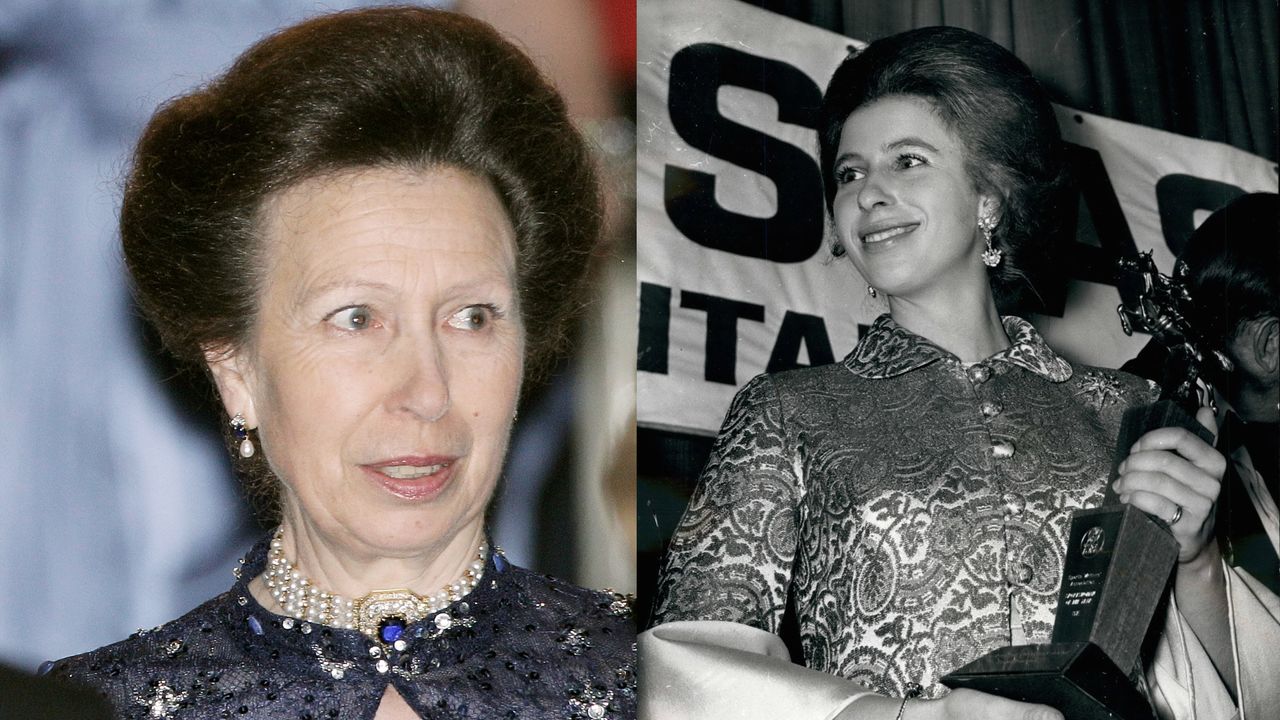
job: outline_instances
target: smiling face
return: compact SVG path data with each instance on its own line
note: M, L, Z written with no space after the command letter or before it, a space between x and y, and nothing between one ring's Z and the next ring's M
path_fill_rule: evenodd
M521 382L524 336L516 297L514 232L502 205L488 183L462 171L443 168L420 172L369 168L301 182L269 201L262 214L263 266L258 316L248 345L211 364L228 414L243 413L250 427L255 427L272 470L284 483L282 503L286 524L306 524L331 544L359 553L391 557L442 550L457 537L467 544L480 536L484 513L501 471Z
M927 100L911 96L890 96L860 107L849 115L843 126L833 172L837 185L832 211L838 237L865 280L878 289L900 299L937 298L942 301L990 287L979 255L985 246L977 227L979 212L994 212L993 198L979 194L965 168L965 155L959 139L948 129Z

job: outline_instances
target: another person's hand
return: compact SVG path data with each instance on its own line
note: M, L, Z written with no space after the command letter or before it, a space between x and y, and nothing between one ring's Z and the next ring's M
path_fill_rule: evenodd
M1227 463L1222 454L1193 433L1183 428L1162 428L1145 433L1133 446L1128 457L1120 466L1120 476L1114 485L1122 501L1167 521L1180 546L1179 563L1216 559L1217 545L1213 540L1215 509ZM1217 428L1212 413L1207 407L1197 411L1197 420L1215 435Z

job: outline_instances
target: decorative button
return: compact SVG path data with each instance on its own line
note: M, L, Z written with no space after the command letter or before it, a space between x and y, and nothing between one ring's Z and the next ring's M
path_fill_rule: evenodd
M434 623L439 630L447 630L452 624L452 618L446 613L440 613L434 618Z
M990 401L986 401L981 404L980 408L981 412L985 417L990 418L1002 413L1003 407L998 403Z
M376 664L376 668L379 673L384 673L388 672L390 666L388 662L384 659L379 659Z
M406 641L402 639L397 639L393 644L394 650L403 652L406 649L408 645Z
M991 453L993 457L999 459L1012 457L1015 453L1016 448L1012 442L1005 440L994 440L991 446Z
M1022 513L1026 505L1025 499L1017 493L1010 491L1004 493L1001 498L1004 505L1006 516L1016 515Z
M593 703L588 707L587 716L593 720L600 720L605 717L605 709L602 705Z
M1006 579L1009 584L1017 586L1024 586L1030 583L1034 574L1031 566L1023 562L1012 562L1008 567L1006 573Z
M971 382L978 384L985 383L990 377L990 370L984 365L979 363L971 366L967 369L967 375Z

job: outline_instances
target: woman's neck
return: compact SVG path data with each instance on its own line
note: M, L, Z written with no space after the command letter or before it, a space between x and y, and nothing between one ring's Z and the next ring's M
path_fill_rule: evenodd
M286 512L283 524L283 547L285 558L318 589L353 599L377 590L404 588L423 596L430 596L464 575L484 538L481 518L444 539L437 546L408 552L390 553L333 538L295 512ZM250 585L251 593L268 609L280 612L259 575Z
M1009 347L1011 342L1005 331L989 288L985 287L968 297L951 296L930 302L896 297L889 297L890 315L897 324L923 337L968 363L981 361Z

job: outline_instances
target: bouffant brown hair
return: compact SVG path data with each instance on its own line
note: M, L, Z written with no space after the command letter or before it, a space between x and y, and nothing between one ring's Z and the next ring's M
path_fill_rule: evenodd
M1054 278L1054 262L1063 239L1061 231L1074 208L1065 149L1048 95L1023 62L1000 45L976 33L953 27L924 27L878 39L842 63L835 72L824 95L819 121L820 162L827 209L830 214L836 189L834 164L844 123L856 109L889 96L913 96L928 100L944 123L960 139L966 155L966 170L978 191L993 194L1001 200L999 223L993 231L993 245L1004 253L1004 261L987 272L998 305L1004 313L1036 306L1036 284Z
M124 255L142 311L155 327L163 345L181 361L203 368L206 351L242 348L251 335L261 286L260 212L270 197L305 180L347 170L382 167L415 170L454 166L491 182L517 234L517 291L526 334L526 379L543 377L567 344L572 320L584 303L585 272L602 227L601 200L590 150L569 119L563 100L525 55L488 25L466 16L418 7L384 7L319 16L271 35L247 50L223 75L193 93L168 101L153 115L138 144L124 191L121 226ZM252 477L269 477L260 454L238 468Z

